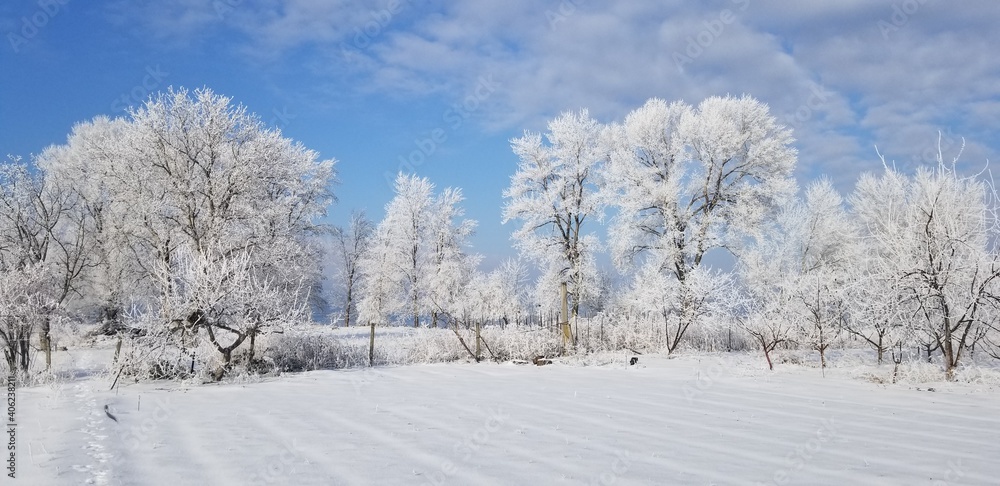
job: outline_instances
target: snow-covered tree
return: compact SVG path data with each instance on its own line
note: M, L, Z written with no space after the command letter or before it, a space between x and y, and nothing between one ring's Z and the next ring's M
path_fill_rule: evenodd
M54 306L62 306L70 298L79 295L78 287L81 273L91 264L86 251L89 242L83 229L78 205L69 188L69 181L62 181L48 176L37 168L32 169L15 157L0 166L0 272L22 273L26 267L50 276L44 280L53 287L45 290L45 300L51 300ZM47 369L51 364L51 318L44 318L38 323L39 347L45 355ZM39 291L38 285L26 285ZM35 298L23 295L25 299L31 300ZM21 279L12 275L15 280Z
M154 292L140 265L145 261L131 251L131 233L127 224L120 216L129 211L135 187L121 178L118 170L130 157L126 143L131 129L129 122L121 118L112 120L105 117L98 117L89 122L80 123L73 127L66 144L47 147L38 158L39 168L45 172L47 179L68 186L76 203L76 210L71 213L77 219L82 230L86 267L79 277L81 307L96 307L105 332L114 332L123 326L124 309L130 295L141 297L150 295Z
M75 192L89 215L91 235L101 242L96 246L105 274L94 276L125 286L120 291L129 295L108 295L112 307L130 295L160 312L160 326L190 317L172 313L170 304L176 299L198 302L176 277L164 278L163 268L174 268L181 254L192 261L218 263L249 258L253 275L273 288L296 296L282 301L302 301L318 278L317 251L312 239L332 197L328 187L333 175L333 160L318 161L318 154L285 137L276 129L267 128L257 116L206 88L190 92L181 88L152 96L144 105L131 111L126 119L99 118L76 127L65 145L49 148L41 157L48 172L59 180L74 181Z
M597 182L598 168L606 159L606 148L602 141L603 127L590 117L585 109L577 113L565 113L550 121L547 135L527 132L522 137L511 140L514 153L520 158L518 168L504 194L503 222L517 220L521 223L512 236L518 249L525 258L539 266L543 272L538 285L538 301L547 307L556 308L560 282L567 283L573 316L579 313L580 305L601 292L594 256L600 244L595 234L586 232L585 222L601 217L602 204L598 196Z
M877 364L882 364L888 352L897 364L901 363L903 347L914 342L914 329L910 324L914 308L910 306L901 286L900 276L890 269L892 263L880 258L867 248L862 239L862 253L856 263L846 289L849 318L845 322L845 330L851 335L859 338L875 351Z
M662 274L679 287L678 296L688 296L678 308L677 332L669 333L668 350L673 350L704 309L687 307L707 300L687 288L692 274L706 275L701 269L706 252L716 248L734 248L747 237L759 234L762 224L796 191L792 173L796 160L790 130L778 124L766 105L748 96L739 98L713 97L692 108L680 102L670 103L654 98L628 115L624 123L611 127L611 154L604 178L606 198L618 209L609 229L609 244L615 264L623 271L632 269L636 263L645 268L639 275Z
M464 215L464 210L460 205L464 198L460 189L446 188L436 197L432 206L431 221L428 237L430 248L430 261L427 285L427 295L432 327L437 327L442 313L454 315L461 306L465 288L475 268L481 259L480 255L467 253L468 240L472 235L477 224L475 220L461 219Z
M469 277L478 257L466 253L467 241L475 226L474 220L459 220L464 213L460 206L463 197L459 189L447 188L438 195L434 195L434 185L426 178L400 173L396 179L395 188L396 195L386 206L386 215L376 229L369 249L359 263L364 282L361 297L364 320L383 319L390 315L408 313L414 326L419 326L422 317L430 317L430 325L437 326L441 312L451 312L464 284Z
M181 342L188 333L192 338L205 341L218 351L222 358L222 367L214 372L217 380L232 366L233 353L248 341L248 363L254 360L256 337L276 330L280 330L302 321L306 314L306 300L299 300L301 293L288 291L286 282L276 283L272 274L254 268L255 262L251 253L239 253L229 256L215 257L221 252L198 252L185 249L176 254L169 266L162 264L156 269L160 279L170 280L175 289L165 304L170 310L164 314L178 317L172 321L168 332L181 334Z
M744 288L745 292L731 294L726 301L739 328L749 335L754 343L761 349L770 370L774 369L772 354L778 347L794 341L796 326L788 317L787 307L791 301L785 282L772 280L773 275L758 258L743 263L741 272L745 280L751 283Z
M791 280L789 289L794 300L794 309L798 316L802 336L810 347L820 354L821 367L826 367L826 351L840 335L848 316L848 282L859 260L857 234L843 206L842 198L825 178L807 187L804 201L793 206L780 216L785 232L784 253L776 258L790 258L794 260L786 275Z
M356 293L361 275L358 269L360 261L375 230L374 223L367 218L363 211L354 211L351 215L347 228L336 227L333 234L335 256L338 267L335 275L337 290L342 299L344 326L351 326L352 317L356 316Z
M527 315L530 299L528 291L528 267L519 259L507 259L496 268L487 274L477 273L471 277L464 296L462 314L478 320L493 321L500 321L506 325Z
M956 169L954 159L949 166L939 154L938 165L933 169L922 168L910 177L885 164L885 172L880 176L865 174L859 181L852 199L854 210L864 227L863 234L870 249L884 263L867 271L876 279L893 282L893 287L904 297L905 314L915 331L940 350L947 377L952 380L966 350L981 328L996 320L1000 278L1000 255L995 246L1000 236L1000 201L990 182L973 176L963 176Z
M428 275L428 230L427 226L431 224L434 186L428 179L413 175L409 176L399 173L395 183L395 196L386 207L386 216L379 225L376 238L380 239L376 247L385 248L390 258L389 267L381 270L391 272L392 278L401 282L405 293L405 302L398 303L393 308L402 309L407 306L411 314L413 326L418 328L422 312L427 308L426 284L424 280Z
M756 341L761 341L766 334L775 342L779 336L783 341L799 340L818 352L822 368L826 366L826 351L841 334L849 313L848 285L853 271L860 259L855 228L849 219L840 196L827 179L822 179L808 186L804 199L792 202L779 213L770 229L760 233L760 237L744 251L739 266L747 290L755 302L749 307L768 318L750 322L751 326L744 326Z
M28 372L31 364L33 347L30 342L35 332L42 333L42 326L50 323L58 306L57 295L58 283L44 263L29 263L19 267L8 267L0 268L0 345L3 349L6 366L9 372L23 374Z

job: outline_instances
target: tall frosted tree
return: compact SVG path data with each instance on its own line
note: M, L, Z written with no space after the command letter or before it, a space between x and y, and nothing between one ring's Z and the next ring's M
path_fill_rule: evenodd
M104 332L111 333L121 329L127 300L132 296L141 297L154 294L150 280L144 277L142 265L148 261L133 252L134 234L128 227L135 221L124 218L138 193L119 168L128 167L132 157L127 142L132 137L133 127L125 118L112 119L97 117L91 121L80 123L74 126L65 144L49 146L38 159L39 166L49 179L60 181L68 185L76 201L76 216L83 231L86 247L85 260L88 264L80 278L82 305L97 308Z
M469 277L478 257L467 254L468 239L475 227L475 220L460 220L464 213L460 205L464 198L459 189L447 188L437 195L434 186L427 178L399 173L395 182L395 196L386 206L386 215L376 228L369 251L359 263L365 280L361 299L367 318L382 318L387 315L408 313L414 326L419 327L422 317L429 317L431 325L436 326L441 312L450 312L463 282ZM399 291L390 292L393 287Z
M585 109L577 113L565 113L550 121L546 135L528 132L510 142L519 160L518 168L504 194L503 222L518 221L520 226L511 234L517 248L527 260L539 266L542 272L539 282L539 302L555 308L560 283L567 283L572 315L578 314L582 303L600 293L599 282L594 256L599 246L597 236L587 232L587 222L600 218L602 210L597 183L599 167L606 158L605 146L602 142L604 127L591 118Z
M670 103L654 98L627 116L624 123L610 128L611 153L604 178L606 196L617 210L609 231L609 244L614 262L623 271L637 264L652 267L641 274L662 273L677 283L677 307L673 314L674 330L668 333L668 351L674 350L689 327L704 314L703 304L710 301L688 285L694 275L700 288L711 289L702 279L711 275L701 269L705 254L715 248L735 248L746 236L758 233L762 224L796 191L792 174L796 161L790 130L778 124L766 105L748 96L708 98L693 108L680 102Z

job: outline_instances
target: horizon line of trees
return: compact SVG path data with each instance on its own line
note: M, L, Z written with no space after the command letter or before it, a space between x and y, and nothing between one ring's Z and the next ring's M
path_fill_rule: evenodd
M148 362L206 347L217 353L219 378L239 360L254 363L257 338L309 320L325 277L332 280L344 325L409 325L458 329L472 322L516 323L538 312L560 309L560 286L566 284L571 319L585 310L607 317L653 315L663 330L665 352L680 350L689 334L733 325L759 347L770 365L773 350L792 345L814 350L825 367L828 350L850 336L872 347L880 364L887 356L898 366L906 350L917 346L939 355L947 377L952 379L967 353L977 348L998 358L1000 200L988 174L962 175L955 159L905 175L883 160L882 174L864 174L846 199L825 178L809 184L800 196L793 173L797 160L790 129L778 123L766 105L749 96L708 98L695 106L653 98L618 122L598 123L584 110L564 113L549 122L546 134L527 132L510 142L519 164L504 195L503 221L515 224L512 238L520 256L484 273L468 242L477 222L464 218L460 188L437 189L427 178L399 173L383 218L377 223L356 211L346 228L328 228L318 222L333 201L334 164L268 126L242 106L209 90L169 89L119 119L100 117L75 125L65 144L51 146L27 163L13 157L0 167L0 330L7 368L27 373L34 348L50 362L52 326L69 320L99 322L105 331L134 339ZM731 272L710 267L704 257L711 251L731 252L737 262ZM612 288L610 275L595 262L606 251L625 283ZM324 247L334 252L335 270L330 276L320 273ZM594 223L607 219L607 236L597 235Z

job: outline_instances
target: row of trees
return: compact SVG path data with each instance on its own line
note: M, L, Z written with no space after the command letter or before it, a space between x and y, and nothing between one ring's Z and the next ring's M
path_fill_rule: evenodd
M461 194L449 188L437 196L428 180L400 174L395 196L366 247L374 251L356 254L359 293L348 292L345 309L360 301L362 321L384 323L403 317L417 326L422 316L435 326L442 315L509 321L535 312L558 309L560 283L568 285L571 317L586 309L610 317L657 314L662 321L667 353L676 351L690 329L735 325L760 347L769 363L776 347L797 345L815 350L822 366L826 366L827 350L848 336L871 345L880 363L889 355L898 365L906 348L939 353L948 376L952 378L965 353L978 347L996 356L1000 262L997 258L999 200L984 173L965 177L941 156L937 166L906 175L884 161L881 175L865 174L846 201L826 179L811 183L800 197L792 174L797 161L790 130L776 122L765 104L746 96L707 99L695 107L653 99L618 123L600 124L583 111L553 118L546 134L528 132L511 142L520 164L505 194L504 221L518 224L512 235L521 257L486 275L475 271L477 257L465 253L473 222L459 221ZM605 250L622 278L617 286L595 263ZM731 269L712 268L705 258L712 252L736 257ZM606 240L597 232L606 227Z
M964 176L940 157L937 167L920 169L913 175L904 174L886 164L882 175L865 174L859 181L846 209L829 183L821 181L810 186L803 200L785 208L777 218L778 231L757 243L740 262L746 290L745 326L766 352L798 335L825 361L825 351L843 333L860 339L874 349L880 364L888 353L898 365L906 347L921 346L928 354L938 350L948 376L952 379L965 353L978 348L996 357L1000 265L996 244L1000 235L997 192L982 175Z
M800 196L792 175L797 160L789 129L777 123L767 106L750 97L712 97L695 106L652 99L619 122L601 124L582 111L553 118L545 134L527 132L511 142L520 163L504 196L503 219L516 225L512 237L521 256L485 273L467 243L477 223L464 218L460 189L438 189L426 178L400 173L383 219L377 224L356 212L347 227L326 232L319 222L330 202L334 163L282 136L231 100L205 89L191 92L182 89L157 95L123 119L98 118L75 126L66 143L50 147L27 164L13 158L0 169L0 334L8 367L27 371L32 340L48 355L51 325L71 318L100 322L107 333L130 329L148 349L184 353L203 344L218 352L220 377L241 351L253 362L257 337L309 319L310 300L320 296L322 241L334 242L343 323L457 326L460 321L517 322L532 314L560 309L559 287L566 284L571 314L602 312L610 324L623 316L657 316L669 354L681 347L691 330L735 324L766 353L791 343L814 349L825 366L827 350L848 335L871 345L881 362L888 353L898 364L904 349L919 346L939 353L950 377L967 351L978 347L996 355L1000 263L997 259L998 199L987 177L962 175L951 163L905 175L886 163L881 175L864 175L846 201L826 180L813 183ZM735 264L723 269L709 265L713 254L735 256ZM601 270L596 261L606 251L620 277Z
M539 282L540 301L551 305L556 282L567 282L574 316L582 306L602 307L605 280L595 266L595 255L602 247L596 232L587 229L610 213L607 248L618 271L630 276L630 284L615 296L611 311L639 313L662 308L667 328L667 352L675 351L689 328L713 315L722 291L728 288L728 277L705 266L704 257L714 249L740 250L746 239L761 234L768 219L794 196L796 188L792 173L796 160L790 130L778 124L763 103L746 96L739 98L709 98L695 107L653 99L628 115L622 123L598 124L584 111L564 114L550 122L548 134L527 133L511 143L521 162L507 192L504 219L522 223L513 236L524 257L539 266L543 275Z

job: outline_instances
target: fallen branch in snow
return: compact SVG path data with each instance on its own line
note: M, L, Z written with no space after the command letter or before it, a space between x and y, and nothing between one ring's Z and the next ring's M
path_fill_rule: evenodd
M478 361L478 356L477 358L475 354L466 343L464 339L459 332L458 327L457 321L453 321L455 326L452 326L452 330L465 350L469 353L469 355Z
M106 404L104 407L105 414L110 418L117 423L118 419L109 411L109 406Z

